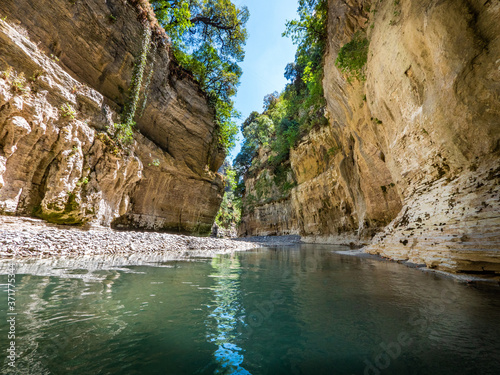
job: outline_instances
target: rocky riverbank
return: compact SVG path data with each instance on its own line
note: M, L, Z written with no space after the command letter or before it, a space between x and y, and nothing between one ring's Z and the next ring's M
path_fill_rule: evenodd
M8 258L70 256L118 254L140 254L168 252L181 258L193 256L211 256L215 254L222 253L247 250L262 246L252 242L189 236L152 232L118 231L101 227L73 227L50 224L38 219L23 217L0 216L0 258Z

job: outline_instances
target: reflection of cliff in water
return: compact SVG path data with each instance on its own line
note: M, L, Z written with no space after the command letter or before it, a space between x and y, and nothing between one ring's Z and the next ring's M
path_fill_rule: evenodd
M233 374L251 374L241 366L244 359L243 351L236 343L238 338L237 327L239 320L239 315L243 314L241 303L240 278L241 268L237 253L231 256L221 256L217 257L212 260L213 273L208 276L215 278L216 282L214 288L214 308L212 312L209 316L212 320L207 321L208 329L207 338L217 346L214 356L219 368L214 373Z

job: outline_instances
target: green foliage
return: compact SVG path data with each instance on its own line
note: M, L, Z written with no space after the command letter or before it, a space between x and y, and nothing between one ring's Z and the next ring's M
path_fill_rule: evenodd
M354 77L360 81L365 80L364 67L368 58L368 53L369 43L365 35L361 32L354 33L354 35L352 40L341 48L334 64L345 74L350 82Z
M35 82L42 76L46 73L45 72L41 70L38 70L33 73L34 74L30 77L30 81Z
M214 107L216 115L217 132L219 144L225 151L226 153L235 146L236 136L238 132L237 126L233 119L241 116L234 108L233 100L224 101L220 97L216 98Z
M271 137L274 132L274 122L265 114L260 115L254 117L252 121L248 121L250 117L244 122L241 129L245 139L247 139L256 147L269 145Z
M225 193L218 213L215 220L218 226L227 229L234 225L238 225L241 220L241 198L234 193L237 188L237 173L226 160L220 170L225 178Z
M130 88L128 94L128 100L121 115L121 123L116 123L111 127L107 129L108 133L116 140L121 148L125 149L133 143L134 126L136 125L134 120L140 99L140 95L149 52L151 47L151 40L152 32L149 27L145 27L143 35L141 52L134 67ZM144 89L144 95L141 113L146 105L147 95L147 90L152 76L154 59L150 66L150 71ZM118 155L120 151L116 151L115 154ZM115 145L113 150L117 150Z
M290 151L302 136L314 127L328 124L324 116L325 102L322 85L323 73L323 60L326 38L327 0L299 0L299 20L288 21L283 36L291 37L297 48L295 62L288 64L285 70L285 76L290 82L282 93L274 92L264 97L264 111L260 114L254 111L243 123L241 129L245 138L240 152L235 159L233 165L238 174L238 186L235 192L244 198L244 209L252 211L257 203L261 203L287 196L296 183L291 178L291 168L288 160ZM262 172L255 182L255 195L245 192L243 177L255 176L258 171L265 168L268 170L267 179ZM267 148L270 155L263 166L256 156L259 148Z
M244 198L244 200L242 200L242 211L245 212L249 213L253 213L256 205L257 205L257 201L256 197L252 194L246 194Z
M326 0L299 0L299 9L298 7L299 20L286 21L286 29L283 35L291 38L294 44L299 45L299 48L307 48L312 45L317 44L323 44L326 39L327 4Z
M112 135L113 137L113 132L115 131L115 127L113 126L107 129L108 133L100 132L97 133L96 138L97 139L104 144L105 147L108 148L111 154L117 156L121 155L123 147L123 146L116 141L116 140L111 138Z
M142 116L146 107L147 102L148 98L148 90L151 83L152 78L154 71L154 65L156 58L156 54L157 48L156 44L153 44L152 58L149 67L149 72L144 85L143 90L143 97L139 117L143 117Z
M299 124L302 129L307 131L316 125L320 125L325 123L323 114L326 103L324 97L322 82L323 74L323 59L327 34L326 28L327 20L327 0L300 0L298 10L299 20L288 21L283 35L291 37L292 41L298 46L294 63L288 64L285 70L285 77L292 82L285 88L285 97L289 101L290 113Z
M193 26L190 20L191 16L190 5L188 1L151 1L154 10L157 18L164 28L166 32L175 43L182 43L182 36Z
M76 118L76 110L68 103L64 103L60 108L62 117L67 117L73 120Z
M273 171L274 172L273 181L276 187L280 187L283 195L287 195L288 191L293 187L297 185L295 184L297 183L288 181L288 175L291 171L290 165L282 163L275 167Z
M151 30L149 27L145 27L143 36L141 53L139 57L139 61L135 65L130 88L128 101L122 114L122 124L125 126L131 127L130 125L134 120L135 115L139 101L141 88L148 55L151 44Z
M10 87L13 92L21 94L25 94L29 92L30 88L26 79L24 72L17 73L11 66L7 66L5 70L0 72L0 78L10 82Z
M234 146L237 132L237 127L233 119L240 116L234 109L234 104L231 98L235 95L242 71L238 64L244 57L243 47L247 38L245 26L249 16L248 10L245 6L237 7L229 0L158 0L151 3L158 19L171 39L174 55L181 66L190 71L194 77L201 85L203 90L209 94L209 101L215 112L219 143L227 152Z
M233 168L229 167L226 171L226 186L232 191L234 191L235 190L237 186L237 182L236 178L237 176L236 172Z
M287 194L290 190L296 186L297 186L297 183L295 182L292 183L288 181L285 181L283 185L283 188L284 194Z
M14 79L12 80L11 87L14 92L24 93L28 91L29 91L29 87L27 87L27 82L25 77L24 72L20 72L20 73L16 75Z
M88 184L89 180L88 177L85 177L81 179L77 184L77 186L80 186Z
M263 195L268 195L270 186L265 175L263 176L261 175L257 180L256 178L254 189L258 200L261 200L263 197Z
M115 123L111 132L114 137L119 143L120 145L125 146L131 145L133 142L133 129L135 125L134 121L127 123ZM107 129L110 130L112 129Z
M215 220L218 226L226 229L230 228L233 224L237 226L241 220L241 199L235 197L233 192L226 192L224 196L218 213Z
M340 150L340 147L336 146L332 147L327 151L327 154L331 157L335 156Z

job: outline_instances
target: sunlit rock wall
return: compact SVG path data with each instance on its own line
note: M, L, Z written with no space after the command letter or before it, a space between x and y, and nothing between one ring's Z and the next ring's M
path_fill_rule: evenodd
M366 251L401 260L406 260L452 271L485 272L500 272L500 205L499 201L500 157L500 3L473 1L399 1L329 0L327 53L325 59L324 87L329 125L310 132L291 153L290 162L297 185L280 205L294 208L280 222L293 224L288 232L301 234L305 241L314 242L371 244ZM365 33L370 43L366 68L366 80L349 82L334 64L340 48L351 40L355 32ZM246 234L256 235L268 233L268 226L259 227L257 215L247 212L243 217ZM271 211L274 203L261 201L254 209L260 216ZM247 187L247 194L252 192L251 182ZM275 228L276 233L285 232L280 228Z
M378 10L370 20L375 25L369 33L370 48L365 88L368 107L373 117L380 119L378 139L386 156L386 163L404 206L398 216L373 242L367 251L398 259L404 259L447 270L487 272L500 271L500 215L499 192L500 166L500 23L500 3L496 2L450 0L438 2L429 0L416 2L401 1L399 5L389 2L375 5Z
M115 0L103 2L92 0L82 2L52 1L4 0L0 7L0 71L12 70L12 75L4 74L0 77L0 207L3 214L36 215L54 222L71 224L90 223L123 227L208 233L224 193L222 178L216 172L225 157L218 148L212 110L196 82L172 63L168 49L160 46L149 54L146 76L153 65L152 83L140 95L148 98L144 107L142 98L135 119L137 123L133 146L130 152L117 151L107 137L105 128L121 121L119 114L125 106L136 59L140 53L144 30L137 9L126 2ZM16 89L13 82L22 72L27 80L26 91ZM63 108L67 103L75 109L74 116L65 115Z

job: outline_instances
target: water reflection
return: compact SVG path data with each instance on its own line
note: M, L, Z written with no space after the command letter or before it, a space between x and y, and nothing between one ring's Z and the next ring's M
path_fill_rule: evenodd
M128 266L141 266L172 267L171 262L176 260L191 261L197 261L196 257L204 258L204 251L193 251L188 252L192 258L174 253L165 252L157 253L142 253L106 255L87 255L76 257L66 257L48 258L0 259L0 275L4 275L8 273L9 264L15 263L17 274L25 274L41 276L54 276L64 278L82 279L86 282L101 282L107 278L107 271L114 271L122 273L127 273L136 272Z
M215 299L214 301L215 307L209 317L215 319L215 327L209 327L208 340L218 345L214 355L218 366L214 373L217 374L251 374L241 366L244 360L243 351L236 343L237 335L238 315L244 313L241 304L240 279L241 275L241 267L237 253L229 257L223 256L219 256L213 259L211 263L213 271L209 276L216 279L214 290Z
M500 304L498 291L480 290L394 263L364 259L333 253L331 247L301 245L294 248L264 249L196 261L155 262L154 258L138 259L123 259L119 257L81 258L70 260L42 260L18 261L16 307L19 313L16 335L19 358L15 374L118 374L131 375L154 374L251 374L255 375L324 374L350 375L354 374L415 375L490 375L500 374L498 311ZM6 281L0 261L0 353L7 351ZM5 363L0 364L0 373L9 373Z

